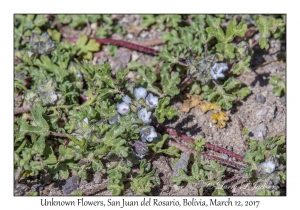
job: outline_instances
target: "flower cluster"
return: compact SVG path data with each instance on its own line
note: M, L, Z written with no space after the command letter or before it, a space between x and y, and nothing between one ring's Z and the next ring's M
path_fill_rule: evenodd
M210 73L213 78L213 79L217 80L219 78L223 78L225 77L223 73L224 72L229 69L228 68L228 67L226 63L215 63L213 67L211 68Z
M109 124L113 124L118 121L119 121L121 116L123 115L127 115L131 111L136 112L138 118L142 120L143 123L148 125L146 127L142 127L140 131L141 139L140 143L144 145L146 145L146 144L142 142L152 142L152 140L158 136L153 126L149 126L148 124L151 123L151 117L152 113L151 110L155 109L158 105L158 97L154 95L151 93L147 93L146 89L142 87L139 87L134 89L134 99L131 98L127 95L123 96L122 99L123 102L117 105L117 107L118 115L117 115L108 121ZM138 152L136 151L139 157L143 157L145 155ZM136 141L135 145L139 144ZM137 150L136 147L135 150Z

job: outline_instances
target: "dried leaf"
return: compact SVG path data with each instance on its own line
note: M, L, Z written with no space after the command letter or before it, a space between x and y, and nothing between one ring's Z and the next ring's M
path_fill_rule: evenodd
M215 110L213 115L210 117L212 118L210 118L213 123L217 123L218 128L222 128L225 127L226 123L226 121L230 120L229 119L228 115L225 113L219 110Z
M209 102L203 101L199 107L203 112L206 112L210 110L213 110L217 107L215 103L211 103Z
M183 112L189 112L190 109L202 103L201 100L201 96L197 95L194 95L190 97L189 95L187 100L184 100L184 104L182 105L181 110Z

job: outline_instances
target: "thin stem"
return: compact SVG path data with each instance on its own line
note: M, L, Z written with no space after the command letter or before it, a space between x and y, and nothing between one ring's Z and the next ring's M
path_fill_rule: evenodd
M25 105L25 106L17 108L14 109L14 115L15 115L27 112L31 109L30 105Z
M173 141L169 141L169 146L174 146L180 150L184 152L185 151L189 151L191 153L195 154L197 153L205 158L212 160L214 160L221 163L235 168L240 169L244 168L245 166L232 161L230 161L214 156L208 154L203 152L200 152L196 150L190 148L186 146L185 146Z
M193 82L194 82L194 79L190 77L186 79L179 85L179 90L182 91Z
M111 44L124 47L138 51L139 51L153 55L158 55L159 53L159 51L143 46L135 44L128 42L106 38L95 38L95 41L101 44ZM63 38L62 41L69 41L75 43L77 40L77 38Z
M156 122L155 127L166 132L171 135L178 137L182 140L186 142L193 143L196 141L192 138L180 133L174 129L170 128L167 127L159 123L157 123ZM213 150L217 152L223 153L235 158L236 160L243 161L244 157L241 156L233 152L226 149L212 144L207 142L205 145L206 148L209 149Z
M66 135L62 133L59 133L51 131L50 130L50 134L53 136L58 137L67 138L67 136Z
M227 179L223 181L222 180L222 184L226 184L232 182L241 178L242 177L237 176L233 176L233 177Z

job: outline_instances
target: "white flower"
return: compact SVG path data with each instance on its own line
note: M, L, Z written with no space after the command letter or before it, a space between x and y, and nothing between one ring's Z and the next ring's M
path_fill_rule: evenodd
M54 91L51 91L47 93L46 99L47 103L52 104L56 101L57 101L58 98Z
M87 124L89 124L89 122L88 118L84 118L83 121Z
M153 138L156 138L157 136L157 132L156 134L155 130L153 126L149 126L142 128L140 132L141 136L141 140L144 142L149 141L147 142L152 142Z
M117 109L120 114L124 115L128 113L129 113L130 110L129 105L124 102L122 102L122 103L117 105Z
M261 166L264 173L268 173L268 174L272 173L275 169L275 163L273 163L273 162L269 160L270 161L268 161L261 163Z
M158 104L158 98L157 96L153 96L152 92L151 94L150 92L146 98L146 103L151 109L155 108Z
M144 99L146 97L147 93L146 89L142 87L138 87L140 88L136 88L134 89L134 93L136 100L138 100L142 98Z
M131 103L132 103L131 99L128 95L124 95L126 96L122 97L122 99L125 103L129 105Z
M211 68L210 73L212 77L216 80L219 78L223 78L225 77L223 73L221 72L226 72L224 71L228 70L228 67L226 63L215 63L213 67Z
M109 122L108 120L109 124L114 124L116 122L120 120L120 115L119 114L109 120Z
M144 122L142 123L149 123L151 122L150 115L151 117L151 112L147 112L146 108L141 109L138 113L138 117Z

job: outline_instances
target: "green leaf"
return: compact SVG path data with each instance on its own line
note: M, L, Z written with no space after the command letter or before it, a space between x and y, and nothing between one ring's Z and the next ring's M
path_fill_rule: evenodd
M249 68L250 64L251 56L248 56L244 58L237 63L234 68L233 71L234 74L238 74L238 75L240 74L249 73L253 71Z
M227 195L223 188L219 189L221 188L218 188L219 186L213 191L212 196L226 196Z
M59 154L58 161L60 162L73 159L74 157L74 153L72 149L68 148L66 148L62 145L60 145L59 148Z
M78 190L74 190L70 195L71 196L82 196L83 195L82 191Z
M260 37L259 44L262 49L264 48L267 49L269 48L269 44L267 43L267 39L272 35L270 34L274 34L277 30L278 29L284 26L284 24L281 19L277 19L273 18L265 17L261 15L255 22L255 25L258 27L260 35L261 35Z
M57 160L55 155L53 151L51 146L47 145L46 144L44 151L44 155L45 157L44 162L49 165L53 165L57 163Z
M81 35L78 39L76 43L74 48L76 52L76 55L81 56L85 59L91 60L93 57L92 52L96 52L99 51L100 47L100 44L96 42L96 41L92 39L93 40L88 40L88 39L87 35Z
M178 114L178 111L173 108L173 106L166 107L169 103L170 102L170 98L168 97L166 97L159 100L157 108L155 110L154 114L157 118L158 122L163 123L166 116L169 120L171 119L176 115Z
M227 57L232 59L235 58L234 50L234 46L232 44L222 43L218 43L217 45L216 43L216 48L218 52L223 53L224 53L224 56L228 56Z
M29 133L34 133L40 136L48 136L50 132L49 131L49 127L46 121L42 116L43 114L46 110L46 108L45 108L40 107L30 111L32 115L33 119L33 120L36 126L30 125L24 120L20 118L18 119L18 123L20 127L19 132L19 134L16 141L18 141L18 139L23 139L26 134Z
M177 87L178 84L180 83L179 72L173 72L170 74L166 68L162 68L161 74L162 80L162 84L164 84L162 89L163 89L164 94L167 95L173 96L179 94L180 91L179 90Z
M45 140L44 136L40 136L37 141L35 141L32 147L32 154L41 154L39 155L43 154L45 147Z
M48 19L44 17L44 15L39 14L37 15L36 16L36 17L34 21L34 24L39 27L43 26L47 21L48 23Z
M241 89L235 94L241 99L243 99L251 93L251 90L247 87L245 87Z
M274 86L273 90L272 90L275 96L280 97L284 92L285 94L286 90L285 84L279 76L275 75L270 78L269 83Z

